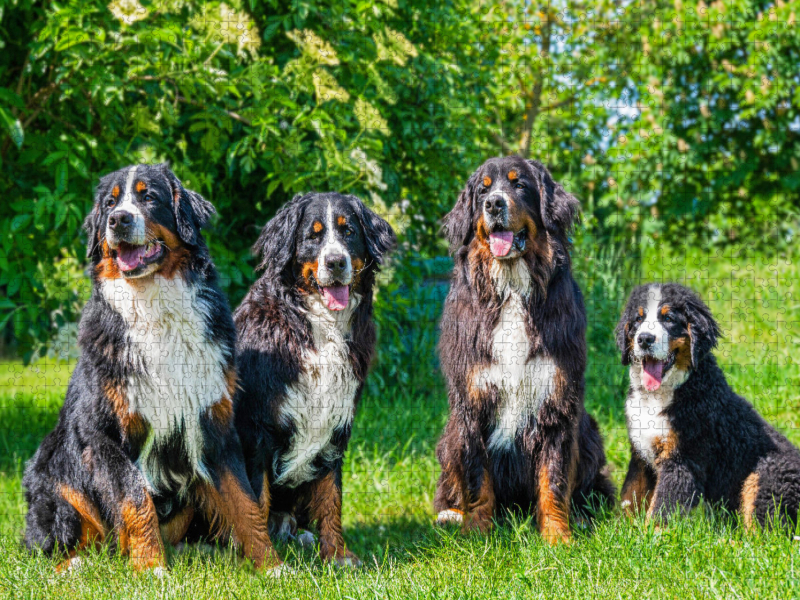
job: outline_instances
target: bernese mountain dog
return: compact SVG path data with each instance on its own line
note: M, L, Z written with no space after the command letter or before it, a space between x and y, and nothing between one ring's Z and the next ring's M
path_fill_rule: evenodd
M487 531L500 508L536 512L540 532L549 543L570 539L569 516L573 500L577 509L588 508L593 492L598 501L613 503L614 489L604 470L605 454L596 422L584 409L585 332L586 320L582 295L572 276L568 234L580 210L577 199L565 191L540 162L513 156L488 160L471 175L454 208L444 219L444 229L455 257L451 288L445 302L441 324L440 357L449 392L450 416L436 451L442 469L434 501L438 525L456 520L466 530Z
M624 365L630 365L630 384L625 410L632 453L621 496L623 508L631 514L644 509L648 518L663 523L675 512L686 513L703 498L712 505L739 512L748 528L755 523L796 522L800 495L800 452L781 434L765 421L747 401L732 390L711 351L716 346L719 329L708 307L689 288L673 283L644 285L633 289L616 331L617 341Z
M359 565L359 559L345 547L341 524L343 455L350 437L353 420L374 350L373 291L376 275L387 253L397 245L392 227L354 196L335 193L310 193L294 197L267 223L253 249L260 257L262 274L233 315L238 334L237 354L242 386L235 399L236 426L243 444L249 479L276 536L291 537L301 528L316 522L321 559L340 565Z
M23 479L28 507L25 545L67 558L59 567L76 567L80 550L108 541L129 557L135 569L165 568L164 541L175 544L183 537L195 511L214 524L216 533L235 542L259 568L281 564L271 544L266 523L248 480L233 417L233 398L237 384L235 361L235 330L228 302L218 287L216 271L200 232L215 210L201 195L186 189L166 164L129 166L100 179L93 209L85 221L93 285L92 295L81 316L78 341L82 352L71 379L55 430L48 434L28 464Z

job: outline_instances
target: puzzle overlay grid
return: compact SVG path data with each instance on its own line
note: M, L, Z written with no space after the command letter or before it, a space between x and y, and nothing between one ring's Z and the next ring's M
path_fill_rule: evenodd
M0 536L18 539L27 510L20 482L25 464L55 421L79 354L77 318L92 290L80 227L99 176L128 163L165 161L220 208L206 235L233 309L256 278L249 249L265 222L295 193L323 188L349 189L393 225L401 245L378 276L376 296L377 349L345 462L345 522L376 524L402 514L429 524L438 465L433 452L447 415L447 394L436 350L441 313L453 262L441 235L441 220L454 204L470 173L486 158L515 152L545 162L582 205L583 219L571 236L572 271L584 295L587 323L586 406L598 420L617 487L630 457L624 407L628 377L615 345L613 331L631 288L642 283L675 281L695 289L709 306L724 334L715 353L732 386L796 444L800 443L800 274L796 252L797 204L794 182L777 184L797 169L797 158L787 167L777 154L796 145L772 146L773 117L794 137L800 125L783 117L797 102L777 86L787 79L775 62L780 48L796 48L795 14L779 2L749 19L719 2L684 7L680 2L656 12L643 7L534 8L527 3L472 3L462 47L453 31L460 19L420 6L413 12L420 21L442 19L438 27L411 26L396 2L379 3L360 13L343 4L326 26L289 27L266 18L250 19L244 9L215 3L207 14L192 5L191 33L181 30L178 3L114 0L102 17L87 15L82 29L53 24L52 39L65 53L83 43L87 68L106 71L109 90L80 105L86 81L69 82L70 65L59 65L58 94L89 116L95 103L130 103L125 142L112 162L95 154L95 146L108 149L93 115L60 130L62 137L85 129L93 139L75 147L55 139L38 149L47 181L13 193L15 205L4 216L0 290ZM39 74L23 66L15 99L0 108L10 124L2 159L48 137L35 129L42 110L57 124L71 116L54 106ZM526 357L515 335L522 324L508 321L501 336L508 362L495 365L510 380ZM148 63L149 45L141 38L158 25L160 40L181 49L162 63ZM693 46L704 48L719 76L705 80L686 72L703 64L688 57ZM723 121L715 106L732 98L739 113ZM184 377L203 368L163 355ZM202 38L203 56L186 48L182 36ZM113 32L122 50L115 60L104 57ZM154 138L166 131L175 136L171 155ZM42 83L42 97L25 96L26 81ZM402 112L397 106L412 101L414 91L423 110ZM186 297L170 301L178 314L192 302ZM199 170L228 162L231 182L221 182L226 169ZM281 102L288 108L273 120L264 115ZM532 395L543 375L517 390ZM723 152L693 148L727 143ZM337 360L320 352L318 367ZM625 48L626 39L635 39L639 54ZM603 50L599 59L586 48L593 43ZM276 61L258 54L275 47ZM207 72L190 81L186 74L199 70ZM737 173L752 160L753 173Z

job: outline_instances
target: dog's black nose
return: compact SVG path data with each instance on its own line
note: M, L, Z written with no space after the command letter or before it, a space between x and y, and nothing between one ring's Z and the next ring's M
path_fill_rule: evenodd
M335 255L331 255L326 257L325 261L325 265L330 272L335 276L343 274L347 266L347 260L345 256L340 254Z
M640 346L645 349L650 347L655 342L656 338L654 334L645 332L638 333L638 342Z
M487 213L492 216L498 216L505 210L507 205L505 200L503 196L497 195L493 195L485 200L484 208Z
M116 211L109 216L108 221L110 227L115 230L128 228L133 222L133 216L131 213L124 211Z

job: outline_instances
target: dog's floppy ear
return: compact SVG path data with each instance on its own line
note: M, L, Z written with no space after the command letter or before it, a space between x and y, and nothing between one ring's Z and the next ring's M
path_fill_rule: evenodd
M167 163L159 165L169 181L173 196L173 208L177 224L178 233L183 242L189 245L198 245L201 241L200 232L207 224L216 211L213 205L202 197L199 193L186 189L176 175L172 172Z
M478 186L478 169L468 179L464 189L462 190L454 207L444 218L442 228L449 243L451 253L455 253L462 246L469 244L474 234L474 202Z
M690 341L692 368L695 369L707 354L716 347L718 338L720 334L719 326L714 319L709 308L697 296L690 292L685 304L685 313L688 320L688 329Z
M289 266L294 254L297 230L309 197L308 195L297 194L277 212L273 218L266 223L252 249L253 254L261 259L255 270L264 270L264 276L271 278L281 278L285 270Z
M91 258L94 261L100 261L101 241L105 234L103 226L104 225L102 208L103 200L110 192L111 186L113 182L115 174L113 173L101 178L99 183L95 191L94 203L92 209L85 219L82 227L87 234L87 258Z
M370 256L377 265L381 265L385 254L395 249L397 244L396 236L390 224L376 213L367 207L361 200L354 196L350 196L357 208L357 214L364 233L367 249Z
M631 348L629 343L628 336L630 330L632 317L630 307L630 301L622 313L620 320L617 325L615 330L616 344L621 354L621 363L626 366L630 364L631 360Z
M527 162L535 174L538 182L541 202L541 212L545 229L550 233L565 238L567 237L580 216L580 204L577 198L567 192L560 183L556 182L544 164L535 160L528 160Z
M99 202L96 200L91 211L84 220L83 227L87 234L87 257L96 260L100 260L100 236L102 229L103 220Z

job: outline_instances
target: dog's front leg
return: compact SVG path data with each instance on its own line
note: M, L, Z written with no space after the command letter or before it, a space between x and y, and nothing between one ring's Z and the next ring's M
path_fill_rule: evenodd
M155 505L146 487L144 478L139 470L117 444L101 433L93 433L90 438L90 446L83 452L85 462L91 476L94 489L98 491L105 506L112 514L121 551L129 556L133 567L138 570L165 567L164 548L161 536Z
M679 456L673 456L668 459L657 461L657 481L653 497L647 515L648 521L654 520L665 526L671 515L675 513L686 514L699 503L703 490L692 470L690 463Z
M333 560L337 566L361 566L361 561L355 554L345 548L341 522L342 495L341 488L341 465L336 469L323 477L312 482L310 491L309 512L311 520L316 522L319 533L320 555L323 561Z
M567 543L570 539L569 516L571 499L575 483L579 454L577 433L577 427L565 419L562 423L554 419L550 427L542 427L543 446L534 484L537 491L537 519L539 530L546 541L551 544L562 542Z
M271 568L280 566L282 561L273 547L268 531L267 515L263 513L247 479L243 464L229 460L229 464L224 464L217 468L218 474L214 484L203 483L197 491L209 522L219 523L220 527L216 533L224 538L228 532L232 533L233 540L247 558L253 561L257 568Z

